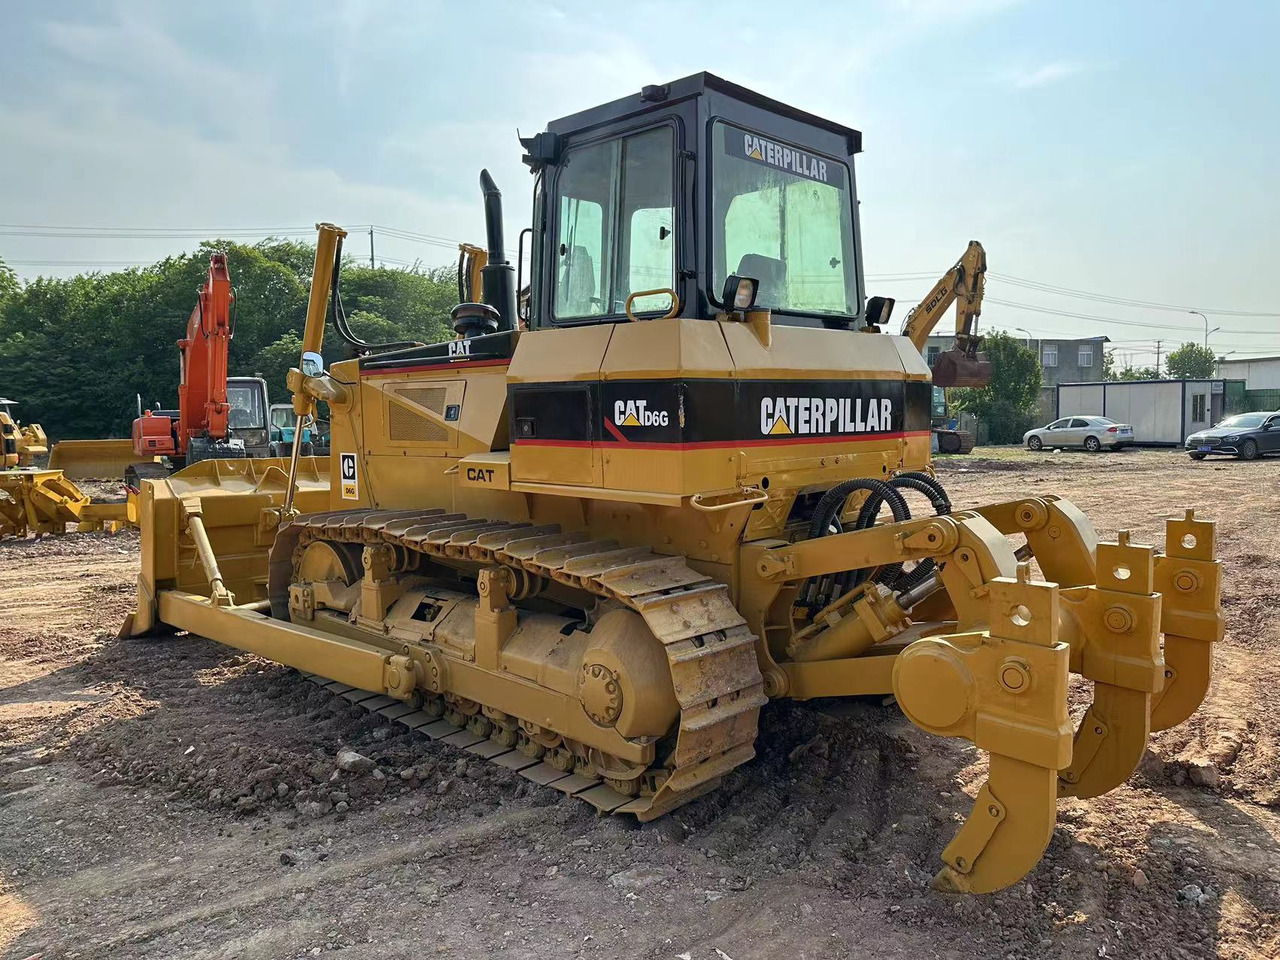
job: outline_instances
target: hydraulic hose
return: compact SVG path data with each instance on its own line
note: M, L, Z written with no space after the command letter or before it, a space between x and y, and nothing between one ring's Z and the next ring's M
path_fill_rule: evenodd
M910 472L892 478L889 482L891 486L900 489L910 489L921 493L928 497L936 515L945 515L951 513L951 505L945 490L932 476L919 472ZM900 572L891 581L883 575L879 578L880 582L899 590L909 590L923 581L936 568L932 558L927 558L917 563L913 569L904 574Z
M870 478L859 478L841 482L826 492L815 507L809 526L809 537L814 538L842 531L838 518L848 497L856 490L868 491L868 497L855 524L855 529L865 529L872 524L882 505L888 504L897 523L911 518L908 506L900 492L884 481ZM861 582L866 576L866 570L852 570L841 574L813 579L802 591L805 598L821 607ZM901 564L893 564L883 569L895 577L901 569Z
M340 236L337 240L331 287L331 306L335 326L342 339L359 351L367 354L372 352L387 351L412 347L425 346L421 341L403 341L383 343L369 343L355 336L350 329L342 304L339 288L342 259L342 240Z

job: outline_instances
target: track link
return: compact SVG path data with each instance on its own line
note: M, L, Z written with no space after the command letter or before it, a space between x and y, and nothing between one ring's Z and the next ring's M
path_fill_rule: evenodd
M643 820L653 819L717 786L722 775L753 758L759 711L766 701L755 652L755 637L729 598L726 586L690 568L682 557L657 555L647 547L623 547L611 540L591 540L585 532L563 532L558 526L485 520L442 510L394 511L358 510L299 517L281 530L272 553L271 590L275 615L280 616L288 584L280 581L287 568L291 580L294 554L309 542L323 540L370 545L382 543L406 549L456 567L504 565L620 603L639 613L666 651L680 712L675 744L656 788L649 794L631 797L614 789L588 769L567 771L384 695L355 690L317 676L307 677L358 705L517 772L531 780L585 800L603 812L631 813Z

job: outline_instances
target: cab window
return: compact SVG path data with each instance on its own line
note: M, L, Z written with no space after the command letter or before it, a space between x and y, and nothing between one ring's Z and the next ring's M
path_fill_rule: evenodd
M845 164L717 120L713 128L712 197L713 294L718 294L729 275L750 276L759 282L758 303L775 311L824 315L855 316L860 308L857 294L850 177Z
M592 144L569 151L563 159L557 185L554 318L559 321L580 321L623 315L627 298L634 292L675 287L674 194L674 135L672 127L664 126L623 138ZM667 309L671 301L669 295L636 298L632 312L641 313Z

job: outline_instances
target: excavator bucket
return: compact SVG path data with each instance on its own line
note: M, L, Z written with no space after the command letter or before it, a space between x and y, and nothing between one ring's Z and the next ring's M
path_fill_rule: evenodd
M118 480L124 477L126 469L136 462L148 460L158 462L158 458L137 457L131 439L108 439L104 440L64 440L55 444L50 455L49 468L62 471L63 476L71 480L100 479Z
M941 352L936 358L933 368L933 382L938 387L983 387L990 383L994 369L984 354L979 352L970 356L960 348Z

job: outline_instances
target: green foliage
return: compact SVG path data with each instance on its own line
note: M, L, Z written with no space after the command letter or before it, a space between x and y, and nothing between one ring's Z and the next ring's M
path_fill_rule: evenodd
M0 259L0 301L2 301L7 297L19 291L20 284L14 271L4 263L3 259Z
M1147 367L1135 368L1131 366L1125 366L1114 379L1121 381L1136 381L1153 380L1160 379L1154 367Z
M40 278L23 285L5 283L6 271L0 268L0 365L5 393L22 402L28 418L41 423L52 439L127 436L136 412L136 395L146 403L175 408L180 369L176 341L183 336L213 251L226 251L237 298L229 360L230 375L264 375L272 402L288 400L285 375L299 360L314 247L295 241L268 240L253 247L224 241L205 242L193 253L167 259L148 267L62 278ZM355 333L369 340L417 340L431 343L453 336L447 318L456 298L456 281L450 269L414 272L349 266L342 273L341 293ZM327 364L355 355L329 325L324 351Z
M985 337L982 348L993 367L992 381L987 387L954 389L949 392L948 401L955 409L971 413L988 424L991 443L1020 443L1023 433L1032 426L1033 413L1042 383L1042 373L1036 354L1019 340L1005 333L995 333Z
M1216 363L1215 355L1212 350L1189 341L1167 355L1167 375L1174 379L1208 379L1213 377Z
M1102 369L1102 379L1105 381L1113 381L1118 379L1116 368L1116 362L1113 350L1105 350L1103 354Z

